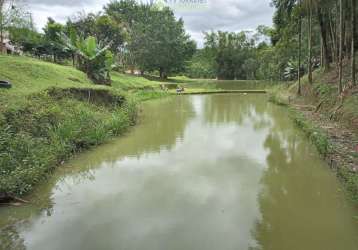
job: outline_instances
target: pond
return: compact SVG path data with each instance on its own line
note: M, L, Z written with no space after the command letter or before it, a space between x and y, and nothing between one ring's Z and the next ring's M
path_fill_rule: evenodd
M80 155L59 168L48 182L38 187L31 197L32 204L21 207L0 207L0 249L67 250L90 249L127 250L247 250L262 249L285 250L356 250L358 246L358 224L355 216L358 212L346 199L336 178L314 148L289 117L287 109L269 103L265 95L254 95L227 94L202 96L181 96L148 102L143 105L139 124L124 136L105 145Z

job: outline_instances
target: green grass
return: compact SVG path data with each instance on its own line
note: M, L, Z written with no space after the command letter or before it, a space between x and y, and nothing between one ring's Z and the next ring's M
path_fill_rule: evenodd
M269 101L278 105L286 106L289 105L290 94L288 91L287 85L277 85L268 90L269 97Z
M316 147L321 155L325 157L332 152L332 150L333 146L331 145L329 141L328 136L324 131L305 118L303 114L299 112L294 109L290 109L290 113L295 122L305 133Z
M23 195L30 191L34 185L40 181L56 166L62 161L67 159L73 154L104 142L113 136L119 135L135 122L136 112L134 104L129 102L118 103L112 102L107 104L77 100L65 92L61 98L52 96L45 92L41 92L28 97L28 103L19 107L10 108L3 113L0 123L0 193L8 193L16 195ZM118 100L122 100L122 96L117 96L110 92L106 92L106 98L117 97ZM58 90L57 95L62 91Z
M41 91L51 87L62 87L60 88L83 86L93 86L87 78L85 74L69 66L62 66L26 57L10 56L6 56L0 55L0 79L5 80L9 80L13 84L13 88L9 90L0 89L0 102L4 103L5 102L17 101L12 98L14 98L27 95ZM5 97L9 97L8 98L4 100Z
M161 83L157 81L152 81L140 76L137 76L125 74L121 74L116 72L112 72L111 76L112 78L112 86L117 89L128 91L146 90L155 89L159 89Z
M158 92L159 83L145 78L114 73L112 87L94 85L83 73L69 66L63 66L25 57L0 56L0 80L10 80L14 87L10 89L0 89L0 194L23 195L31 191L35 185L45 179L52 170L62 162L76 153L102 143L115 136L120 135L135 123L137 112L136 106L137 102L169 95L163 92Z
M320 104L320 112L329 116L352 130L356 133L358 133L358 91L358 87L350 88L344 91L343 95L339 97L338 94L338 77L336 68L332 65L330 70L326 72L322 70L315 70L313 76L313 85L310 85L306 76L302 78L303 97L301 97L301 102L307 104L316 106ZM344 66L343 83L346 84L350 81L351 77L349 67L350 67L349 62L345 61ZM282 91L291 96L296 96L298 83L296 83L290 88Z

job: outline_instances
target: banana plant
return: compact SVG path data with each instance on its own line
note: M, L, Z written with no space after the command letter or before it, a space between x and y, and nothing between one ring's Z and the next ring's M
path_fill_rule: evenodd
M91 36L85 39L79 38L72 32L69 37L64 34L62 35L64 44L64 46L75 54L77 58L77 66L81 71L85 72L90 79L97 84L101 84L110 85L111 81L110 75L110 71L115 67L113 56L109 49L111 47L111 43L104 46L100 43L99 43L95 37Z

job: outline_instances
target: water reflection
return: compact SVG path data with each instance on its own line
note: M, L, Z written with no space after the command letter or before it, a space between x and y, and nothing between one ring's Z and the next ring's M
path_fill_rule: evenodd
M267 110L267 103L264 101L260 102L256 102L258 95L240 95L234 94L230 95L226 94L227 95L221 95L207 96L205 103L205 110L204 112L207 123L220 124L235 123L241 126L245 119L249 119L250 125L257 129L269 127L271 122L270 117L266 114ZM267 99L263 94L260 98Z
M322 163L313 147L307 144L305 138L290 125L290 121L278 117L266 139L264 147L270 151L266 161L268 168L264 171L261 181L263 189L259 196L261 218L257 223L253 234L261 246L256 249L271 249L275 250L296 249L314 250L319 249L358 249L358 234L357 225L353 219L354 212L352 208L338 192L339 186L332 174L328 171L322 171Z
M137 126L120 140L110 143L92 151L82 155L72 162L72 165L80 165L82 170L84 165L89 166L89 168L96 167L104 161L109 161L114 162L123 157L133 156L134 157L140 157L149 153L158 153L163 150L170 150L179 142L183 139L185 129L189 120L193 118L195 114L192 104L188 98L173 97L146 103L141 112L142 114Z
M0 218L27 218L26 222L1 231L8 242L36 250L77 249L207 249L328 249L333 245L337 249L353 249L357 226L353 224L353 208L346 204L341 194L336 192L339 186L307 141L293 126L284 109L268 104L262 95L215 95L172 98L151 103L144 107L144 116L140 124L133 131L123 138L78 157L59 170L54 178L35 193L35 206L15 209L0 209Z

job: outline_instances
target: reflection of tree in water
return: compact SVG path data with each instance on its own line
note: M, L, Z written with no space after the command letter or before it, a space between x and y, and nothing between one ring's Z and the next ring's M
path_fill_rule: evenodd
M5 228L2 230L0 230L0 249L8 250L12 249L13 250L25 250L26 248L24 244L24 240L21 238L19 234L14 227L15 226L10 226L6 228Z
M262 216L261 220L257 222L256 228L253 234L260 246L258 249L284 250L289 249L343 249L355 249L354 234L353 222L340 206L343 202L336 195L338 187L331 174L323 168L321 160L313 155L315 151L292 126L287 118L283 116L281 112L271 114L275 117L275 122L270 134L267 138L264 147L270 152L267 158L268 167L264 173L261 181L263 188L259 198L260 209Z
M194 115L193 107L189 98L185 97L179 97L177 98L169 98L152 102L146 103L144 107L143 114L139 121L137 126L130 132L128 136L124 136L115 142L104 145L92 151L83 154L76 158L71 164L80 165L82 170L85 165L88 170L104 162L112 162L119 161L122 157L133 156L139 157L144 154L158 152L163 149L169 150L176 145L177 141L183 139L186 126L188 122Z
M144 110L145 122L144 126L137 130L135 134L134 134L136 142L140 140L140 143L133 143L129 149L127 154L132 155L138 155L147 152L157 152L162 148L171 149L176 143L178 139L183 139L185 128L189 120L194 117L194 113L192 104L189 98L185 97L178 97L176 98L169 98L158 102L154 102L151 106Z
M263 101L266 99L265 95L243 95L233 94L231 95L213 95L205 97L204 115L207 122L219 124L224 123L236 123L240 125L246 120L244 119L249 119L254 125L256 129L262 128L267 126L267 120L265 116L267 101Z

